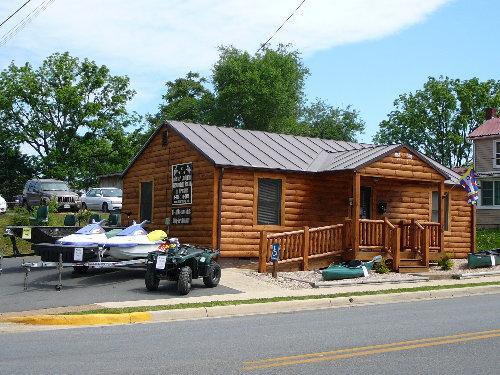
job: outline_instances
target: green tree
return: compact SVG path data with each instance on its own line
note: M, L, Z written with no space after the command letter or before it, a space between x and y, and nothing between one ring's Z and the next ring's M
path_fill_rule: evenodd
M482 82L475 78L468 80L453 79L446 77L435 78L429 77L423 88L413 93L402 94L394 102L395 109L388 114L388 119L381 122L380 129L374 137L375 143L404 143L419 150L443 164L449 167L465 165L471 161L471 146L466 140L466 136L484 121L484 108L500 106L500 81L490 80Z
M213 69L213 84L215 91L216 113L214 123L248 129L273 131L278 132L291 127L296 124L303 97L304 80L309 71L304 66L298 52L288 50L283 45L274 50L268 49L253 56L246 52L240 51L233 47L222 47L220 57Z
M17 66L13 63L6 69L0 73L0 120L18 144L25 143L33 148L40 160L41 172L44 176L71 180L93 170L79 159L83 147L101 147L106 141L113 146L113 141L106 138L118 129L123 130L129 120L126 108L127 103L135 93L129 86L129 77L111 75L107 67L86 59L81 60L66 53L55 53L44 60L39 68L35 69L28 63L22 66ZM109 157L109 150L97 148L92 152L105 158Z
M0 194L6 199L10 201L16 195L20 194L26 181L34 175L35 171L35 162L34 158L22 154L19 147L15 143L11 141L5 131L0 131Z
M189 72L185 78L179 78L173 81L166 82L167 91L162 97L166 103L160 105L158 113L154 116L150 116L148 119L151 124L158 125L162 124L166 120L174 120L198 123L211 123L214 104L214 97L208 88L205 87L207 81L197 73Z
M359 116L360 113L348 106L344 109L331 106L319 99L303 109L301 116L301 127L298 129L300 134L326 139L340 140L344 141L355 142L357 134L363 132L365 123Z

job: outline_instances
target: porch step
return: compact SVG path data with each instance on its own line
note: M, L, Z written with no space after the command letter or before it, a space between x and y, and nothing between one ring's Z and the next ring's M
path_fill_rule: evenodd
M400 265L405 266L420 266L422 265L422 261L418 259L400 259Z
M421 265L402 265L400 264L398 273L415 273L428 272L429 270L429 268L425 266Z

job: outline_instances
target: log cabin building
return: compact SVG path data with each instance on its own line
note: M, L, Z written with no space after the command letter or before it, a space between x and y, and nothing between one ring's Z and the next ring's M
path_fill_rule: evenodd
M271 243L281 244L280 262L285 267L306 269L326 265L336 258L370 260L374 255L381 254L392 260L394 269L401 271L426 270L430 261L448 253L455 257L463 257L474 248L475 227L473 211L467 203L465 191L458 185L459 175L419 152L403 145L380 145L362 144L172 121L168 122L157 129L123 173L123 212L129 212L133 220L149 220L151 230L169 226L169 235L183 242L220 248L222 257L259 258L259 269L264 272L270 264Z

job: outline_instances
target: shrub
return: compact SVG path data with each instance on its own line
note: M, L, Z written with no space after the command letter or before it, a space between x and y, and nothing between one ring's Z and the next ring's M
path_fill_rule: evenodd
M83 209L79 211L78 212L76 215L77 220L79 225L85 225L88 221L92 214L92 212L86 209Z
M57 213L59 209L59 205L56 199L54 198L53 198L48 202L47 206L48 206L49 213Z
M30 211L23 207L15 207L11 212L9 216L9 225L14 226L23 226L30 225L30 219L31 215Z
M442 258L438 260L438 266L440 266L442 270L448 270L452 269L454 263L450 255L449 254L445 254Z
M373 265L373 269L376 273L383 274L389 273L390 271L389 267L387 266L386 259L382 259L382 261L378 262Z

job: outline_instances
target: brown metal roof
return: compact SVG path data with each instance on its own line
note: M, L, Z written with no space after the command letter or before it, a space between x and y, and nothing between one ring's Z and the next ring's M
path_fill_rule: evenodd
M316 138L214 126L176 121L169 121L165 124L174 130L208 159L218 166L303 172L322 172L348 170L356 170L368 165L394 152L403 147L407 147L441 174L446 177L449 183L458 181L459 175L419 152L405 145L378 145L329 140ZM162 128L159 127L123 173L125 174L155 135Z
M359 169L403 147L410 147L402 145L380 145L364 144L307 137L231 128L174 121L166 122L196 148L216 165L221 166L227 166L305 172L321 172ZM409 148L448 179L456 181L459 176L451 170L417 151Z
M468 138L471 139L483 137L496 135L500 135L500 118L496 117L495 117L486 121L468 135Z

